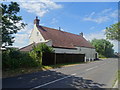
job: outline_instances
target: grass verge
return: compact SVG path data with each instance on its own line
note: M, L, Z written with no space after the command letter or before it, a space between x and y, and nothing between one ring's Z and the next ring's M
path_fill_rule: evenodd
M120 70L118 70L118 82L120 85Z
M116 77L114 81L112 86L114 87L115 84L118 79L118 85L120 82L120 70L118 70L117 74L116 72Z
M85 62L80 62L82 63L72 63L60 64L45 66L38 67L26 68L20 68L12 70L7 69L9 70L3 70L2 73L2 77L4 78L16 76L24 74L32 73L35 72L47 70L55 68L59 68L63 67L72 66L84 63Z

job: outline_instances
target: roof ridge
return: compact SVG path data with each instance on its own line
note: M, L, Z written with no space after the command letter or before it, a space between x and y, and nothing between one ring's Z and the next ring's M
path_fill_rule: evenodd
M69 32L63 31L57 29L51 28L44 26L38 25L37 27L38 29L46 40L48 39L52 39L53 41L53 45L57 46L61 46L66 47L64 46L73 47L74 45L88 47L94 47L90 44L91 43L87 41L83 36L76 34L71 33ZM71 42L73 42L73 45L70 45ZM62 32L64 33L62 35L61 31ZM51 31L54 30L53 32ZM63 41L64 39L64 43Z
M64 31L53 28L50 28L51 29L53 30L62 31L62 32L71 34L76 35L81 37L83 36L80 36L80 35L69 32ZM50 27L48 27L39 25L41 27L42 27L48 28Z

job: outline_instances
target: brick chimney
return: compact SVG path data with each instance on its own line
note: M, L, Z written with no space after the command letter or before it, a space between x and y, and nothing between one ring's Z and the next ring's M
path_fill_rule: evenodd
M83 32L82 32L78 35L81 35L83 38Z
M41 21L37 18L39 17L37 15L35 21L34 19L34 24L39 25L39 21Z

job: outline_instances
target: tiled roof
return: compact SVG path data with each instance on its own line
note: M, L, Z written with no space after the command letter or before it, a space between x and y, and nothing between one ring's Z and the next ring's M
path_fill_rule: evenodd
M34 44L35 43L33 43L29 45L19 49L21 51L28 51L32 50L32 48Z
M52 40L53 46L53 47L57 47L70 48L74 48L78 46L79 47L83 47L94 48L85 38L79 35L74 34L66 32L59 30L46 27L43 26L37 25L38 29L46 41L47 40Z

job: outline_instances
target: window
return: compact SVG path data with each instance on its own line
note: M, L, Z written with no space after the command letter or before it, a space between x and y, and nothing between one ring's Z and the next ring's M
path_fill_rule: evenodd
M39 32L37 32L37 37L39 34Z
M42 41L42 39L39 40Z

